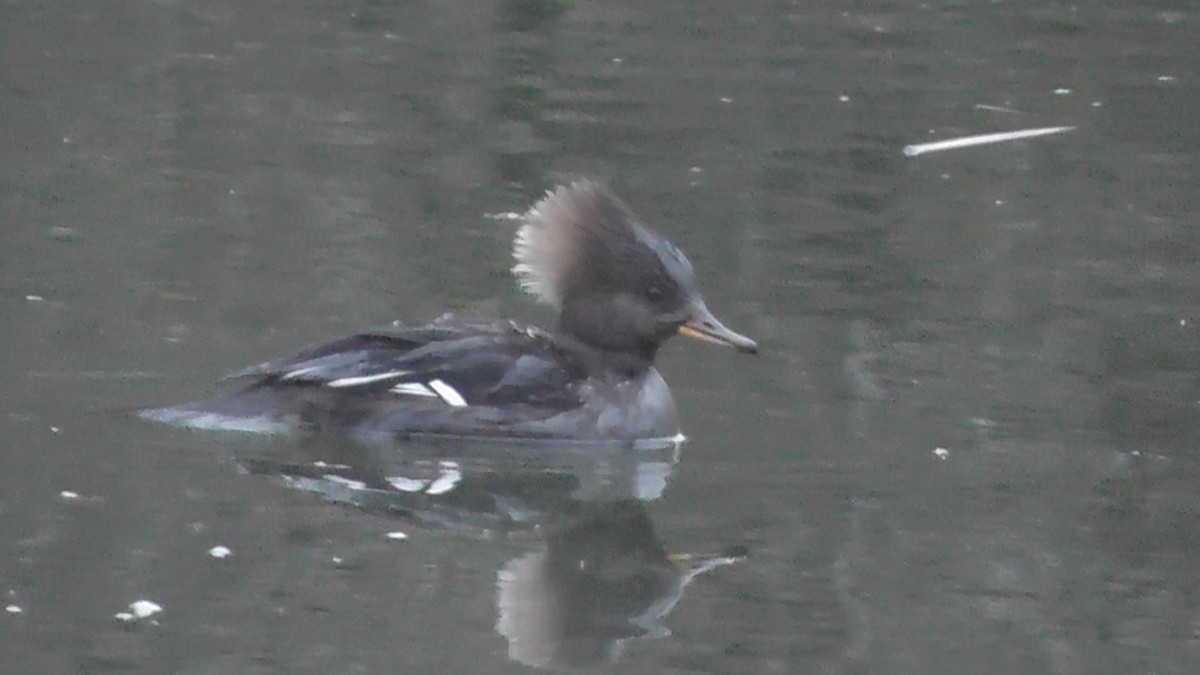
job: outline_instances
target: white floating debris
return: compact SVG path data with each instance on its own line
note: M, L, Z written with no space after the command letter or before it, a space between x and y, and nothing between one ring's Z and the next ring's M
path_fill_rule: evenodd
M233 552L227 546L219 545L209 549L208 554L212 557L218 559L223 559L230 556Z
M44 297L40 295L34 295L26 295L25 298L27 301L34 302L40 302L44 300Z
M14 604L10 604L6 606L5 610L8 614L12 615L16 615L21 614L23 610L20 606Z
M1009 141L1065 132L1075 130L1074 126L1055 127L1031 129L997 133L963 137L941 141L904 146L903 153L907 156L912 157L920 154Z
M698 166L694 166L690 167L689 172L693 174L698 174L703 172L703 168Z
M933 450L933 454L936 458L940 460L944 460L948 459L950 452L945 448L939 447Z
M143 619L162 612L163 608L155 602L147 600L139 600L130 604L129 609L137 619Z
M844 103L850 101L850 97L844 94L839 96L839 101Z
M86 495L70 490L61 490L58 495L59 500L66 503L79 504L94 504L104 502L104 497Z
M995 205L999 206L1003 206L1005 204L1004 200L998 199L996 200L995 201Z
M153 616L163 611L163 608L155 602L147 600L138 600L129 605L128 611L119 612L113 616L117 621L128 622L145 619Z
M1174 76L1166 75L1161 75L1157 77L1157 81L1166 83L1169 82L1174 82L1176 78Z
M401 531L391 531L386 534L386 538L394 540L403 540L408 539L408 535Z
M331 562L335 565L341 565L343 561L342 557L336 556L331 557Z
M485 213L483 217L494 220L522 220L524 215L514 212L500 212L498 213Z
M1052 92L1056 95L1063 96L1071 94L1073 90L1066 88L1060 88L1056 89Z
M1100 101L1094 101L1091 103L1091 107L1096 108L1102 107L1102 102Z
M720 97L720 102L725 104L729 104L733 103L733 99L729 97Z
M1012 108L1000 106L984 104L974 104L975 109L997 112L1007 113L1011 114L1020 112Z
M61 432L61 428L56 426L52 426L49 428L52 433L57 434Z

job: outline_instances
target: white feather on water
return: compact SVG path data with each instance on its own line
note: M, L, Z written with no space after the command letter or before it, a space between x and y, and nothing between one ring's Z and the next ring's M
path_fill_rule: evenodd
M1030 129L963 137L928 143L908 145L903 148L903 153L910 158L921 154L1003 142L1065 132L1075 130L1074 126L1055 127Z

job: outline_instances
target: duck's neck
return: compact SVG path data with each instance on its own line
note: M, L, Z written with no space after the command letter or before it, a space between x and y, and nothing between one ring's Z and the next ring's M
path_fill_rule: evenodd
M650 368L663 338L657 334L654 318L640 306L619 295L595 295L590 297L566 299L562 306L558 324L558 332L590 350L603 367L633 374L644 372Z
M617 373L626 378L638 377L652 369L656 348L648 352L644 350L614 349L596 345L578 335L566 330L560 325L556 335L559 344L576 356L589 374L596 375Z

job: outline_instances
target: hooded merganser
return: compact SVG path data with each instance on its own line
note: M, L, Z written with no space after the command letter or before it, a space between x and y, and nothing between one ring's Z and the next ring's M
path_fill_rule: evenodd
M448 316L421 326L394 324L244 369L228 377L252 381L246 389L225 397L142 411L142 417L194 428L254 431L277 431L304 428L344 431L368 437L422 435L481 438L622 441L676 438L680 430L673 397L652 363L661 344L676 333L754 353L757 343L725 327L706 307L689 261L677 248L647 227L635 213L601 183L584 180L550 191L527 212L514 241L515 274L524 290L560 310L557 331L550 332L509 322L461 323Z

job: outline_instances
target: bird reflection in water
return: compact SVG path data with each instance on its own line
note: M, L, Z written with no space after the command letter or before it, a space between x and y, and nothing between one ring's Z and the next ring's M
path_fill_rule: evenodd
M632 639L659 639L671 634L661 621L676 607L689 583L700 574L745 558L745 548L731 547L717 555L668 554L655 532L646 504L660 498L679 456L678 442L655 448L601 450L558 446L535 449L492 443L394 446L324 439L304 444L302 461L242 457L239 462L252 473L276 475L292 488L315 492L330 500L427 528L484 538L512 534L537 534L537 549L510 560L497 572L497 632L507 640L510 659L537 668L571 667L616 661Z
M638 638L661 638L671 634L661 622L679 602L687 585L700 573L743 559L746 550L734 547L720 556L668 555L658 538L644 504L636 499L604 503L582 503L578 514L562 515L546 526L545 548L510 561L497 575L499 617L495 628L509 641L508 654L513 660L539 668L589 665L618 659L627 641Z

